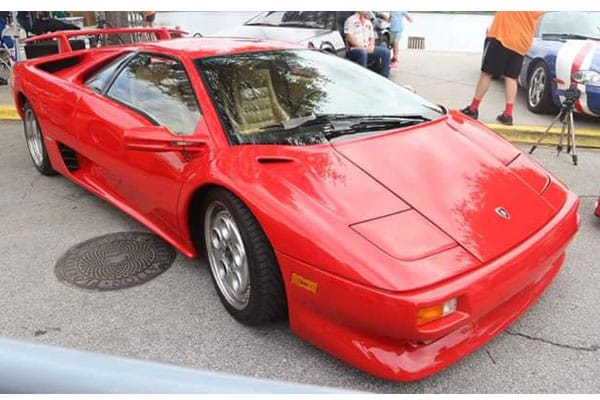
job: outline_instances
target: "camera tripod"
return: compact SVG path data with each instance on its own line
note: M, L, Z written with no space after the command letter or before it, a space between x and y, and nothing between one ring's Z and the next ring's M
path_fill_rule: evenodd
M550 125L531 148L529 154L533 153L537 147L548 134L556 122L560 120L562 126L557 147L557 157L563 150L563 141L566 135L567 154L571 154L573 164L577 166L578 162L576 151L575 133L573 113L575 101L580 95L579 89L573 86L565 90L565 101L561 104L561 108L558 114Z

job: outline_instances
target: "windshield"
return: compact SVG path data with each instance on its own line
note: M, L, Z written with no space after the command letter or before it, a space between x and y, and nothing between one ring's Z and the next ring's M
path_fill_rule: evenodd
M443 110L390 80L347 60L315 50L302 49L249 53L214 57L197 60L196 64L208 85L219 113L232 144L278 144L301 145L321 143L330 139L327 134L334 124L338 128L342 122L354 132L360 130L364 134L390 128L390 123L407 125L407 119L413 124L438 118L444 114ZM355 127L360 123L360 129Z
M600 12L550 12L545 14L541 22L539 32L539 36L564 35L569 35L568 39L576 39L578 35L582 39L590 38L600 40Z
M289 26L323 29L335 29L336 25L336 13L332 11L272 11L270 12L262 13L245 23L245 25Z

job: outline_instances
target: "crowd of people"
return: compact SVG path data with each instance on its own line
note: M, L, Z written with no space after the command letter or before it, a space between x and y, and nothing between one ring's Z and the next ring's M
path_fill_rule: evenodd
M506 125L513 125L513 109L518 89L518 84L517 80L521 70L524 56L532 45L536 24L543 12L539 11L499 11L495 15L487 34L487 39L482 59L481 71L471 103L460 111L465 114L475 119L479 118L478 108L490 85L492 78L501 76L504 80L505 96L505 109L495 118L499 122ZM410 15L404 11L396 11L382 14L390 21L392 52L386 47L375 45L375 35L373 25L367 11L358 11L346 19L344 26L344 33L347 44L347 58L388 78L391 67L397 63L399 56L399 43L403 28L403 19L412 22Z
M375 33L372 21L368 11L358 11L346 19L344 26L344 33L347 46L347 57L351 60L363 66L371 69L388 78L391 67L396 67L399 56L399 44L403 28L403 20L405 19L412 23L412 19L406 11L396 11L379 13L380 16L390 22L390 37L393 54L387 47L375 44Z

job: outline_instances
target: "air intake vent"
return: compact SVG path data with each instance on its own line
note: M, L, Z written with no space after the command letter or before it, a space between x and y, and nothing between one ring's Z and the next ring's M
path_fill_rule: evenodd
M261 164L278 164L291 163L295 161L295 159L286 157L272 156L262 156L257 158L257 161Z
M62 143L58 143L59 147L62 158L65 165L69 171L75 171L79 169L79 163L76 152L72 149Z

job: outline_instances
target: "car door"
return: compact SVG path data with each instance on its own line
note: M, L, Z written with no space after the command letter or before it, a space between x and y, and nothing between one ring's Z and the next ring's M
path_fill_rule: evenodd
M44 131L48 136L61 143L71 146L75 145L76 139L75 125L73 123L80 98L77 88L71 83L51 74L45 74L41 76L35 76L31 81L25 82L29 96L29 100L36 113L38 120Z
M122 159L121 138L123 130L129 127L136 127L146 123L146 119L142 116L120 103L107 99L106 91L116 75L131 58L135 54L124 54L106 65L86 80L81 91L81 96L75 119L78 123L77 136L77 147L80 155L81 162L78 170L74 172L74 176L84 181L108 197L114 198L117 202L124 202L118 191L121 180L119 173L124 167L124 160Z
M132 208L139 218L149 222L168 236L177 236L179 229L176 213L179 194L185 178L184 169L192 159L200 165L203 158L208 161L206 146L186 147L186 144L194 144L194 138L199 136L206 137L207 131L198 102L183 63L174 57L148 53L139 53L132 56L118 71L104 92L105 103L94 111L88 110L91 118L87 125L90 129L80 131L80 141L102 153L103 165L98 167L124 204ZM90 127L96 123L100 128Z

